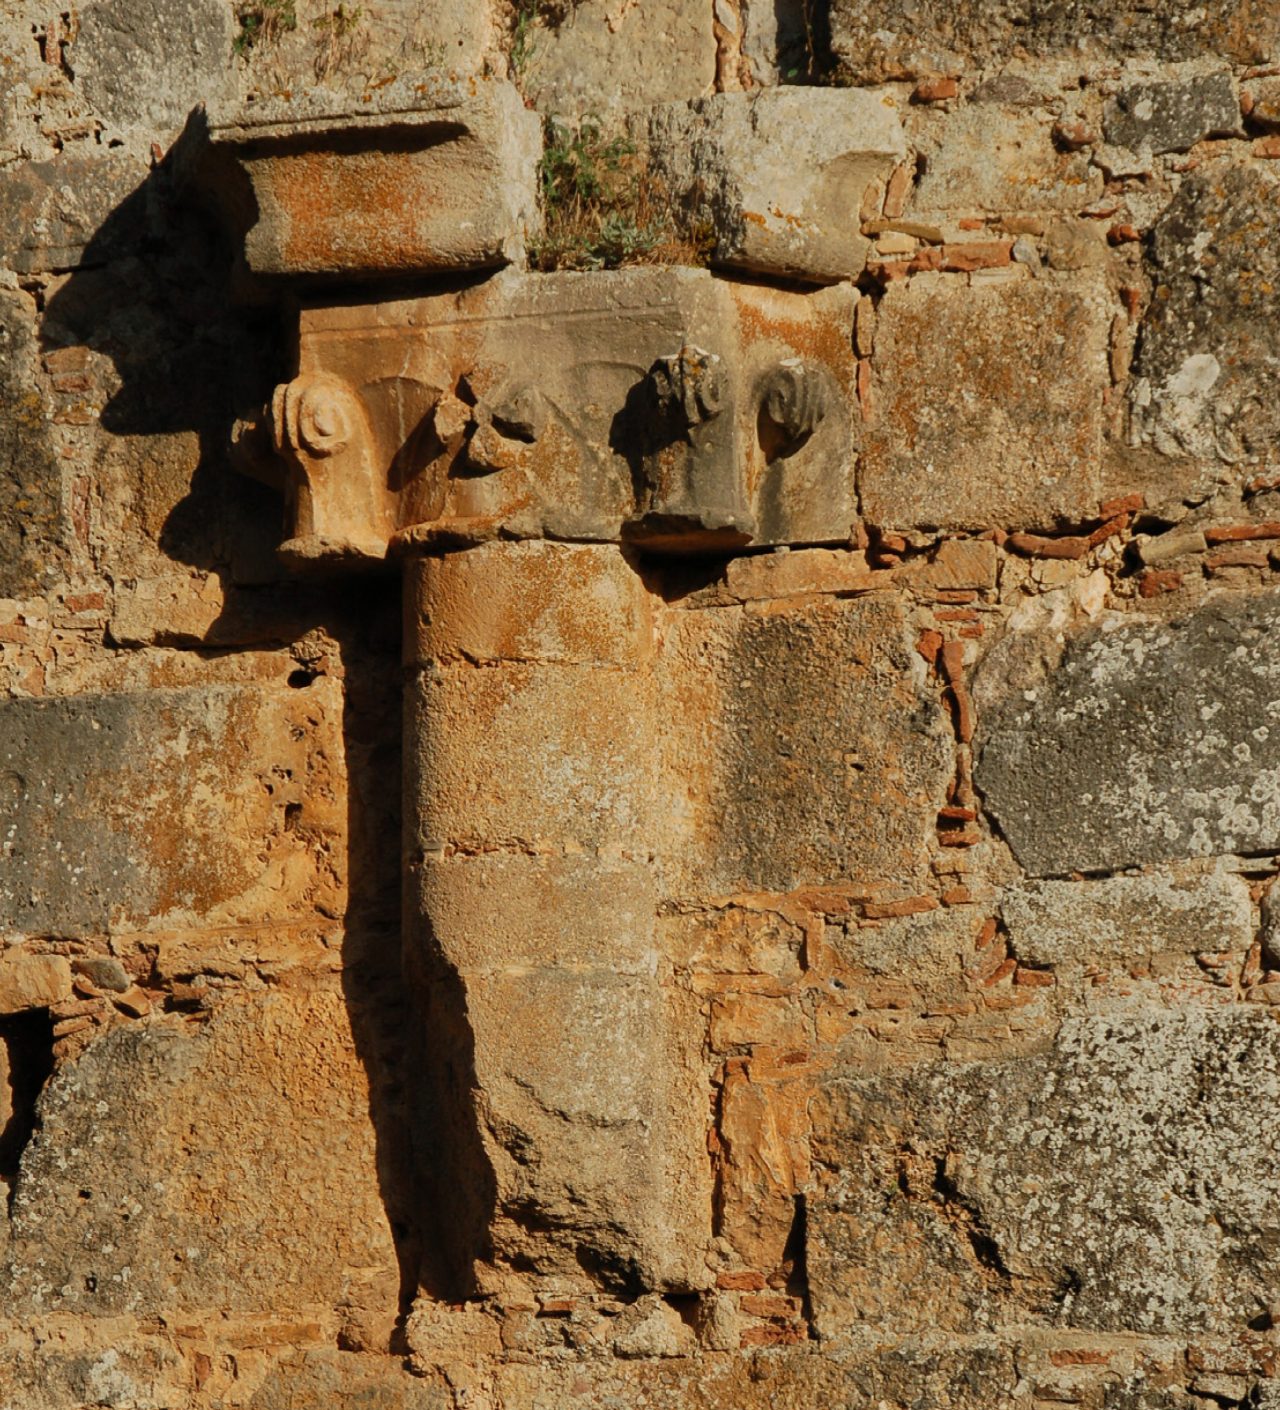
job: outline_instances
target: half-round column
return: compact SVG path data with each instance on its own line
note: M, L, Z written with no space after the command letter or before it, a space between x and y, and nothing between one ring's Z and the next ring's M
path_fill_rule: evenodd
M656 777L651 673L652 630L647 591L616 545L497 542L410 561L406 569L406 968L428 1027L442 1140L434 1159L454 1206L446 1215L464 1279L476 1261L620 1287L687 1287L695 1249L677 1247L669 1162L666 1021L656 942L653 866Z

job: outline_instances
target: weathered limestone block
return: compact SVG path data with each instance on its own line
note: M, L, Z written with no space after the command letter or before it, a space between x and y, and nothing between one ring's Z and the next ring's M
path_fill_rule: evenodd
M457 1207L449 1254L465 1286L472 1264L482 1259L577 1280L591 1276L614 1286L695 1287L706 1281L704 1242L710 1227L710 1192L705 1150L706 1096L693 1091L692 1067L674 1035L693 1026L679 1021L659 979L652 855L659 842L649 606L646 587L615 546L501 542L410 561L406 591L408 656L419 668L408 704L410 769L407 891L408 973L441 1055L433 1080L450 1163L443 1197Z
M379 305L308 309L302 315L298 378L275 399L276 441L293 458L294 536L284 547L296 559L376 553L398 527L413 543L472 543L495 537L633 540L655 550L696 551L753 543L848 542L854 527L852 396L855 371L850 340L854 296L846 286L801 293L719 280L701 269L639 268L599 274L502 275L465 291ZM393 489L379 501L352 505L352 475ZM318 415L337 435L315 433Z
M400 1359L383 1356L356 1356L347 1350L310 1350L290 1357L271 1370L248 1404L248 1410L307 1410L316 1405L331 1410L452 1410L454 1395L450 1389L409 1372Z
M508 1365L498 1369L496 1381L504 1410L552 1410L575 1402L584 1406L641 1405L647 1410L806 1410L838 1406L842 1410L877 1410L881 1405L935 1406L955 1410L981 1410L1028 1405L1014 1393L1022 1383L1011 1347L992 1336L950 1336L895 1340L881 1335L874 1343L829 1341L762 1348L754 1354L642 1359L628 1362L605 1358Z
M275 98L235 111L214 111L209 121L210 150L192 154L201 181L211 187L236 234L245 237L245 260L254 274L371 276L494 267L519 257L526 232L537 227L536 170L541 150L541 126L511 85L490 80L454 80L432 73L399 79L356 101L341 93L316 88L297 98Z
M710 6L699 0L647 0L646 4L620 7L608 0L576 0L559 22L532 28L520 83L540 112L571 116L633 110L657 103L697 97L711 90L716 77L716 46Z
M108 151L88 156L67 152L45 162L16 163L0 171L0 249L5 265L21 273L44 273L100 263L132 253L143 228L140 196L135 195L148 174L142 162L129 153Z
M34 302L21 293L0 290L0 596L18 597L43 590L53 582L60 565L65 527L62 511L62 475L50 441L44 405L35 387L37 355Z
M1059 668L1032 699L1013 698L986 716L975 779L1018 860L1035 876L1104 870L1217 853L1268 854L1280 847L1280 671L1273 643L1280 614L1280 595L1270 591L1253 597L1212 599L1187 616L1171 620L1109 620L1070 639Z
M1000 903L1012 953L1024 963L1052 966L1110 960L1137 960L1163 952L1222 952L1247 950L1253 939L1253 918L1247 883L1241 877L1223 872L1176 874L1163 870L1140 876L1118 876L1095 881L1033 881L1005 890Z
M1097 1013L1067 1019L1050 1051L1002 1063L948 1065L867 1081L847 1073L832 1080L815 1112L815 1154L830 1182L809 1200L809 1267L816 1322L824 1339L864 1323L972 1331L998 1320L1165 1334L1237 1330L1256 1316L1258 1289L1272 1286L1280 1268L1279 1187L1271 1125L1258 1114L1280 1089L1280 1028L1259 1007L1187 1007L1171 1010L1118 1002Z
M672 725L664 742L667 795L662 802L672 832L666 855L671 893L704 895L746 890L784 890L815 883L917 879L927 865L925 845L953 770L951 727L911 645L902 607L893 601L868 598L826 603L802 611L753 613L731 608L688 614L671 629L664 694Z
M34 1008L45 1008L71 996L71 966L63 956L26 953L19 946L0 951L0 1015L12 1014Z
M1102 173L1090 167L1087 153L1062 151L1054 145L1050 127L1038 112L1025 112L992 103L975 103L945 115L938 128L921 137L921 150L927 160L911 200L911 212L923 217L970 212L1078 211L1102 192Z
M1246 65L1275 57L1280 43L1280 20L1269 10L1244 0L1218 0L1193 8L1180 4L1153 8L1138 0L1091 0L1083 5L1074 0L925 0L925 4L911 0L834 0L831 9L831 45L841 81L858 84L941 73L957 73L1007 58L1014 44L1033 56L1069 58L1079 65L1081 48L1098 56L1149 56L1168 61L1207 55L1224 56Z
M1046 529L1087 519L1096 509L1100 479L1103 394L1109 384L1106 338L1113 310L1101 281L1083 274L1061 282L1046 278L983 288L917 279L889 287L878 311L871 414L859 470L863 514L874 524L901 528L980 529L999 525Z
M1206 137L1234 135L1240 128L1240 103L1229 71L1220 71L1170 80L1127 84L1108 105L1104 117L1104 130L1107 141L1118 146L1133 149L1143 148L1155 154L1186 151Z
M870 243L859 231L859 213L867 187L886 178L906 155L906 144L892 92L781 87L750 93L724 93L656 110L649 119L650 158L695 225L715 230L715 263L760 274L825 282L856 278L864 267Z
M1151 255L1156 292L1145 317L1131 392L1135 438L1164 454L1201 463L1207 485L1240 472L1229 467L1258 462L1273 452L1280 435L1280 398L1274 395L1276 358L1280 355L1277 290L1280 286L1280 238L1269 216L1280 194L1280 180L1263 166L1236 166L1189 174L1154 229Z
M340 903L331 872L330 845L343 824L341 708L332 685L320 681L305 691L270 692L242 686L6 702L0 715L0 930L66 935L192 919L259 919L310 910L314 898Z
M151 134L173 135L196 102L226 99L235 91L233 44L236 30L233 7L213 0L92 0L78 9L78 30L68 55L77 81L109 128L139 126Z
M117 1026L57 1072L40 1100L40 1129L24 1154L13 1201L12 1234L1 1278L10 1315L62 1309L92 1316L130 1312L148 1316L177 1307L281 1315L337 1305L351 1285L381 1268L394 1278L395 1254L377 1182L366 1073L357 1059L342 998L331 993L265 994L228 1000L200 1027L176 1015Z

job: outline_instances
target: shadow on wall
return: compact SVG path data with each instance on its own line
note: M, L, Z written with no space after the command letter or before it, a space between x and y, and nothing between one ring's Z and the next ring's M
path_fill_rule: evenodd
M171 155L109 216L86 246L78 268L53 286L42 312L42 351L84 347L110 358L118 381L99 418L103 433L90 473L95 514L108 520L99 566L117 582L174 565L211 574L221 586L224 608L207 627L154 622L152 640L208 659L247 650L290 648L297 665L280 685L305 689L337 659L344 675L343 733L347 772L348 903L344 921L342 984L356 1050L366 1072L377 1151L377 1178L399 1261L401 1315L419 1286L442 1296L454 1289L446 1269L458 1262L435 1245L442 1221L431 1216L459 1174L456 1161L438 1169L441 1149L428 1088L430 1024L411 1010L400 968L400 833L401 749L399 573L318 582L287 581L272 559L283 517L280 496L234 472L228 454L235 417L264 403L277 383L290 375L286 335L275 308L232 302L233 254L212 220L180 197Z

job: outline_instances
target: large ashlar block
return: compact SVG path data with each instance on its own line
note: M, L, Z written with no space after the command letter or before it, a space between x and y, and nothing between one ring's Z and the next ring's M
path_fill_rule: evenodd
M536 170L541 151L541 124L509 83L477 79L455 80L431 73L404 77L359 99L318 88L294 97L276 97L235 110L211 112L208 122L209 150L200 148L201 181L213 190L236 234L244 237L246 263L254 274L360 277L495 267L519 256L526 233L537 227Z
M715 230L715 263L749 272L824 282L857 278L865 264L870 242L860 233L860 208L867 188L887 177L908 151L892 91L783 87L748 93L725 93L655 110L648 123L651 160L686 206L691 221Z
M634 268L597 274L499 275L478 286L407 301L306 309L301 318L298 379L276 397L277 436L296 466L292 552L301 557L381 552L396 533L422 543L480 542L497 537L635 541L653 549L730 549L743 543L847 543L855 526L852 323L854 295L848 286L797 292L728 281L691 268ZM369 490L353 509L351 485L357 481Z
M863 1327L971 1333L1011 1323L1176 1336L1202 1332L1233 1334L1257 1316L1257 1289L1274 1286L1280 1270L1280 1179L1267 1107L1280 1090L1280 1026L1258 1005L1161 1007L1123 1000L1094 1013L1069 1016L1046 1051L1004 1062L932 1065L906 1074L867 1079L855 1070L835 1074L813 1107L816 1161L827 1173L825 1188L808 1199L808 1267L815 1320L823 1339Z
M1217 597L1180 619L1112 619L1070 638L1060 665L1031 699L1020 693L986 715L975 778L988 805L1019 861L1035 876L1114 870L1148 863L1219 854L1269 855L1280 848L1280 660L1274 646L1280 623L1280 594L1273 591L1243 598Z
M968 530L997 527L1048 529L1087 520L1099 499L1103 398L1108 385L1107 338L1113 310L1104 285L1091 277L1059 282L1049 278L976 288L941 277L891 285L880 306L873 364L872 411L859 472L863 511L868 521L881 526Z
M1164 869L1143 875L1110 877L1093 881L1032 881L1007 889L1002 896L1001 909L1012 952L1022 961L1034 965L1081 965L1103 961L1138 961L1162 952L1223 952L1247 950L1253 940L1253 911L1245 878L1229 873L1192 871L1180 876Z
M927 162L913 194L912 211L925 217L972 212L1078 211L1102 193L1103 174L1089 163L1088 153L1060 151L1054 144L1049 126L1037 115L984 102L946 114L936 131L923 140Z
M732 608L685 614L670 636L665 694L671 727L664 736L664 856L670 892L679 895L779 889L843 881L916 883L927 870L927 844L954 768L952 728L915 652L899 602L861 598L790 612L754 613Z
M831 48L840 82L862 84L940 74L959 74L1007 64L1015 36L1018 51L1034 59L1065 60L1068 65L1136 57L1161 61L1228 56L1239 64L1258 64L1273 57L1280 34L1280 16L1270 7L1243 0L1208 0L1208 4L1153 6L1145 0L1111 0L1084 10L1072 0L994 6L989 0L832 0L829 17Z
M55 1074L41 1099L41 1128L24 1154L14 1195L12 1233L0 1279L9 1312L66 1311L86 1315L170 1313L173 1308L298 1316L308 1308L330 1309L358 1286L381 1276L395 1297L396 1257L375 1173L375 1130L369 1119L368 1078L357 1056L344 1003L340 994L265 994L228 1001L201 1027L174 1014L115 1028Z
M203 920L228 922L296 914L304 895L342 905L331 872L331 849L345 822L340 699L330 683L320 681L303 691L226 687L6 702L0 709L0 931L71 935Z

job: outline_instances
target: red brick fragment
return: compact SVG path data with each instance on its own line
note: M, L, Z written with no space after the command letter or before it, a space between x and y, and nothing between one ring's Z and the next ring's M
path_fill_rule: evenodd
M936 909L939 903L936 897L926 895L906 898L888 902L867 902L863 907L863 915L870 919L897 918L926 912Z
M1017 961L1011 957L1003 961L988 978L983 981L983 988L992 987L1013 974L1017 968Z
M883 216L892 219L900 218L905 210L908 196L914 180L914 162L907 162L899 165L891 175L887 183L883 207Z
M974 231L984 229L986 222L982 218L974 217L969 217L965 218L961 218L957 223L958 228L965 231Z
M1059 559L1074 560L1084 557L1091 545L1089 536L1048 537L1024 532L1016 532L1009 535L1007 542L1009 547L1023 555Z
M949 100L958 96L959 86L957 80L951 76L920 80L912 94L912 101L918 103L929 103Z
M966 886L956 886L942 892L941 899L944 906L952 906L966 904L972 900L972 894Z
M1131 521L1131 516L1127 513L1122 513L1111 518L1092 531L1088 537L1088 543L1090 548L1096 547L1107 539L1123 533Z
M1056 982L1053 974L1049 971L1032 969L1019 966L1014 973L1013 982L1017 985L1035 987L1052 987Z
M743 1331L740 1340L741 1347L795 1344L807 1340L807 1331L799 1325L783 1326L770 1323L753 1326Z
M997 934L997 922L994 917L989 917L984 923L975 938L975 949L983 949L994 940Z
M754 1292L762 1291L766 1286L765 1274L755 1271L720 1272L715 1279L717 1287L724 1290Z
M1173 570L1165 570L1151 569L1144 572L1138 580L1138 590L1141 597L1149 599L1177 589L1183 585L1183 573Z
M1108 243L1114 246L1126 243L1136 242L1141 239L1141 234L1136 227L1128 223L1118 223L1111 226L1107 233Z
M1100 518L1109 520L1118 515L1140 511L1145 506L1145 495L1141 492L1135 492L1130 494L1105 501L1099 505L1098 513Z
M1211 574L1235 567L1267 567L1269 556L1268 548L1260 544L1239 544L1222 548L1206 556L1204 563L1205 570Z
M1051 1364L1057 1367L1076 1365L1109 1365L1113 1353L1107 1350L1082 1348L1078 1349L1073 1348L1050 1352L1049 1357Z
M975 830L953 831L949 830L939 833L938 838L940 845L948 847L966 847L978 844L981 840L981 834Z
M934 613L937 620L945 622L972 622L978 620L978 613L973 610L939 610Z
M1204 532L1207 543L1221 543L1248 540L1280 538L1280 521L1261 521L1259 522L1207 528Z
M977 815L976 810L972 808L953 804L947 804L939 810L939 817L943 819L963 821L976 821Z
M1251 147L1252 154L1256 157L1270 159L1280 158L1280 136L1273 135L1255 140Z

